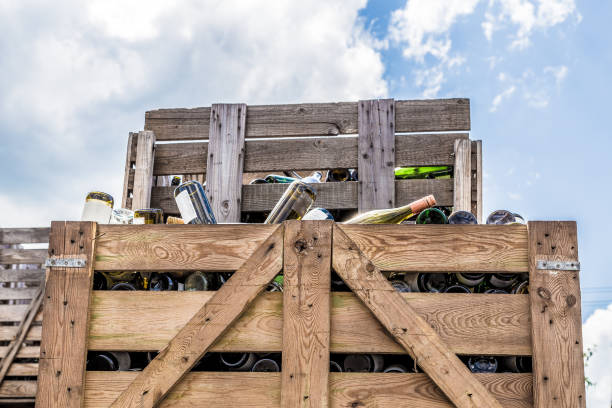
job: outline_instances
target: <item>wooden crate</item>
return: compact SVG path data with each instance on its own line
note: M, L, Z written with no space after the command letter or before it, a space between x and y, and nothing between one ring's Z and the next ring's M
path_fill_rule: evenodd
M578 268L576 226L574 222L531 222L527 225L342 225L327 221L289 221L279 225L99 225L88 222L53 222L49 253L58 258L81 258L87 262L84 268L49 268L46 286L37 407L189 407L193 406L238 407L390 407L394 406L443 407L585 407L579 280ZM530 295L400 293L395 291L380 271L519 273L530 272ZM226 284L214 292L153 292L91 291L93 271L236 271ZM423 370L423 374L329 373L329 353L356 353L411 354ZM282 352L282 373L220 372L188 372L207 351ZM85 372L86 350L163 351L141 372ZM534 359L533 374L471 374L455 355L530 355ZM353 292L330 292L330 271L340 275ZM282 270L285 281L284 293L263 292L267 284Z
M27 404L33 405L36 389L36 380L38 369L39 346L41 337L41 323L42 313L39 313L44 289L41 285L44 280L44 270L42 266L47 255L47 249L23 249L21 244L48 243L49 228L0 228L0 389L0 406L23 406Z
M216 104L211 107L190 109L164 109L146 112L144 131L129 134L122 204L126 208L136 209L149 207L162 208L166 214L178 214L171 187L158 185L153 181L162 176L180 174L207 183L206 190L218 222L240 222L241 212L263 212L271 210L287 186L276 184L243 185L244 173L323 170L335 168L358 168L360 182L317 184L318 197L316 205L332 210L363 210L400 206L428 194L434 194L439 205L472 211L478 218L482 219L482 166L481 141L469 141L470 110L469 99L452 99L397 101L388 99L341 103L251 106L243 104ZM394 168L401 166L425 166L446 165L455 166L454 179L420 180L394 180Z

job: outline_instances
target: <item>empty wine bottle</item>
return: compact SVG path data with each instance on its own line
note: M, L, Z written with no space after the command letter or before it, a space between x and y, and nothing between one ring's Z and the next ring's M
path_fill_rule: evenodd
M446 293L472 293L472 292L469 287L466 286L458 283L450 285L443 291Z
M435 199L433 195L430 195L398 208L374 210L358 215L343 223L346 224L399 224L404 220L414 215L419 213L425 209L434 206L436 203Z
M335 361L334 360L330 360L330 372L341 372L343 371L341 365Z
M485 294L509 294L509 292L507 290L498 288L489 288L484 291Z
M511 293L514 294L528 294L529 292L529 282L530 281L526 280L525 281L519 282L512 288Z
M320 183L322 178L322 173L318 171L315 171L310 175L306 177L299 179L304 183Z
M138 290L136 285L134 283L130 282L117 282L109 289L112 290L131 290L133 291Z
M87 194L81 218L81 221L92 221L101 224L108 224L111 218L114 201L113 197L109 194L98 191L92 191Z
M134 212L131 210L123 208L117 208L112 210L111 218L110 220L110 224L133 224Z
M532 361L531 357L525 356L506 356L500 358L500 366L504 368L507 371L517 373L527 373L532 371Z
M348 169L344 169L336 168L338 169L333 169L328 171L327 175L326 182L341 182L350 181L351 177L351 174Z
M488 280L491 287L496 288L503 289L511 287L515 283L517 279L517 274L504 274L500 273L498 274L494 274L490 275Z
M408 369L403 365L401 364L392 364L387 367L382 371L385 373L408 373Z
M164 291L177 290L177 284L175 280L169 274L165 273L160 273L154 272L151 276L148 286L148 290L153 291Z
M95 273L94 271L93 284L93 290L108 290L112 285L112 281L109 276L105 273L96 271Z
M505 210L496 210L491 213L488 217L486 221L487 224L507 225L510 224L524 224L525 222L522 216L518 214Z
M428 166L424 167L403 167L395 169L395 179L429 179L446 178L450 178L452 174L452 167L446 166Z
M182 182L182 177L180 176L173 176L171 182L170 186L179 186Z
M430 292L435 293L440 292L440 293L445 291L449 284L448 275L443 273L420 273L418 276L418 286L420 292Z
M134 211L133 224L163 224L164 214L162 209L149 208L147 209L141 209Z
M485 278L485 274L473 273L458 273L455 275L458 282L466 286L470 287L474 287L480 284Z
M497 359L495 357L487 356L473 356L469 357L467 365L471 372L476 373L494 373L497 371L498 363Z
M280 366L276 360L268 358L262 358L255 362L251 370L253 372L280 372Z
M416 219L416 224L447 224L448 220L446 216L443 211L437 208L427 208L419 213Z
M264 180L268 183L277 183L286 184L291 183L297 180L297 178L288 176L284 176L272 174L266 176Z
M306 214L302 219L303 220L334 220L334 218L332 214L327 210L319 207L320 208L315 208L309 211Z
M476 217L470 212L466 211L454 211L448 218L448 224L478 224Z
M231 371L250 371L257 359L256 355L252 353L220 353L219 357L221 364Z
M178 186L174 191L174 196L182 218L186 224L216 224L216 220L209 202L202 185L197 181L187 181Z
M98 351L89 351L87 358L86 369L90 371L128 371L131 366L131 359L129 353L125 352L109 351L102 352Z
M316 198L316 192L312 187L299 180L297 180L290 184L273 209L264 223L267 224L277 224L290 219L300 219L306 214L313 204Z
M349 354L344 358L344 362L343 366L344 368L343 372L382 372L384 365L384 359L382 355L374 354Z
M254 179L248 184L268 184L268 181L264 179L258 178Z
M409 285L403 280L397 279L395 279L390 281L391 284L395 290L401 293L406 293L411 292L411 289Z
M212 290L216 279L214 275L210 273L205 273L200 271L196 271L189 275L185 280L185 284L184 291L205 291Z
M168 216L166 222L166 224L184 224L184 220L181 218L172 216Z
M351 177L351 181L358 181L358 169L349 169L349 170Z

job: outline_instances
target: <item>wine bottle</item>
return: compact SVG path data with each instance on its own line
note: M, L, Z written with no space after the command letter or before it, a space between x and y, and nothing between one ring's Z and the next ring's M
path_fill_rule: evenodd
M441 293L445 291L449 284L448 274L443 273L420 273L418 276L418 286L420 292L424 292Z
M269 358L262 358L255 362L251 370L253 372L280 372L280 366L276 360Z
M288 176L284 176L272 174L268 175L263 179L268 183L275 183L286 184L291 183L299 179L296 179L298 178Z
M148 290L153 291L164 291L177 290L177 283L169 274L165 273L160 273L154 272L151 276L148 286Z
M490 288L486 290L483 292L486 294L509 294L509 292L507 290L498 288Z
M133 291L137 290L137 286L134 283L130 282L117 282L109 289L112 290L129 290Z
M335 361L334 360L330 360L330 372L341 372L343 371L341 365Z
M266 179L256 178L257 179L253 179L249 184L268 184L268 181Z
M451 178L452 172L452 167L446 166L428 166L424 167L401 167L395 169L395 179L428 179Z
M98 191L92 191L87 194L81 218L81 221L92 221L101 224L108 224L111 218L114 201L113 197L109 194Z
M501 273L497 274L493 274L489 276L489 283L491 287L502 289L508 288L512 286L516 282L517 278L517 274L504 274Z
M94 271L93 284L93 290L108 290L112 285L112 281L109 276L105 273L96 271L95 273Z
M125 352L109 351L103 352L88 352L86 366L87 371L128 371L131 366L131 359L129 353Z
M174 196L182 218L186 224L216 224L216 220L209 202L202 185L197 181L187 181L178 186L174 191Z
M342 169L338 168L336 169L332 169L327 172L326 182L341 182L350 181L351 177L351 175L348 169Z
M498 366L498 362L496 358L491 356L470 356L467 365L471 372L476 373L496 373Z
M519 282L512 288L511 293L514 294L528 294L529 292L529 282L530 281L526 280L525 281Z
M416 224L447 224L448 220L444 212L437 208L429 208L420 212L416 219Z
M142 224L140 225L149 224L163 224L164 214L162 209L150 208L145 209L141 209L134 211L133 224Z
M425 209L434 206L436 203L435 199L433 195L429 195L404 206L396 208L388 209L372 210L356 216L349 220L344 222L344 224L399 224L404 220L414 215L419 213Z
M290 219L300 219L306 214L313 204L316 198L316 192L312 187L299 180L297 180L290 184L273 209L264 223L267 224L277 224Z
M513 213L507 210L496 210L491 213L486 220L486 224L508 225L513 224L525 224L525 221L522 216L516 213Z
M351 177L351 181L358 181L358 169L349 169L349 170Z
M386 373L408 373L408 370L404 365L400 364L392 364L384 369L383 372Z
M166 222L166 224L184 224L184 220L181 218L172 216L168 216Z
M384 359L382 355L374 354L349 354L344 358L344 362L343 366L344 368L343 372L381 372L384 367Z
M411 292L411 289L409 285L403 280L397 279L395 279L390 281L391 284L393 288L397 291L401 293L406 293Z
M205 291L212 290L214 286L215 278L213 274L209 273L205 273L200 271L196 271L188 276L185 281L185 291Z
M173 176L170 185L173 186L179 186L182 182L182 177L180 176Z
M471 287L475 287L479 285L485 278L485 274L473 273L458 273L455 275L458 282L466 286Z
M531 357L525 356L506 356L501 358L500 365L507 371L515 373L527 373L532 371L532 362Z
M448 286L444 291L444 293L472 293L472 292L469 287L466 286L458 283Z
M301 219L304 220L334 220L334 218L332 214L327 210L323 208L318 207L311 210Z
M454 211L448 218L448 224L478 224L476 217L470 212L466 211Z
M250 371L257 359L256 355L252 353L220 353L219 358L221 362L225 367L231 371Z
M131 210L123 208L117 208L112 210L110 224L133 224L134 212Z

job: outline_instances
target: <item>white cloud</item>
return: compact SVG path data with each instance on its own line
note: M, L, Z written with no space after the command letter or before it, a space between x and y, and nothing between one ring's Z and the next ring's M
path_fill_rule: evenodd
M585 375L597 385L587 388L587 406L590 408L609 408L612 404L612 366L609 361L612 361L612 304L605 309L597 309L587 320L583 326L583 342L585 349L596 346L593 357L589 361L585 369Z
M559 86L563 82L567 75L569 70L567 66L563 65L555 67L553 66L548 66L544 68L544 73L548 73L552 74L555 79L557 85Z
M516 90L516 86L512 85L506 89L499 94L495 96L492 102L492 104L489 110L491 112L495 112L504 100L509 98L509 97L513 95Z

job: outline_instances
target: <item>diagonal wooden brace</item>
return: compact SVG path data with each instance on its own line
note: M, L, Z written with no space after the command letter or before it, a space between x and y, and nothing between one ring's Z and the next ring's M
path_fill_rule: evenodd
M460 408L501 408L500 403L496 400L447 346L442 341L438 335L428 323L416 313L413 309L391 285L369 259L365 257L358 247L344 232L341 227L334 225L333 234L332 264L335 271L370 310L395 339L410 355L455 405Z
M224 334L233 323L268 284L282 270L283 258L283 228L281 224L269 237L197 313L193 317L146 368L135 378L129 386L110 406L116 408L136 407L143 408L152 408L161 402L165 396L201 358L218 338Z

